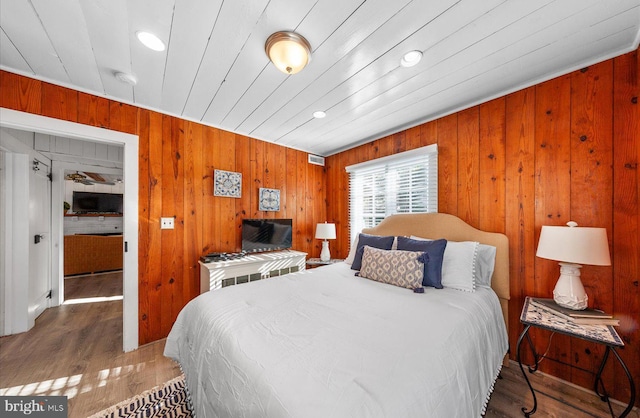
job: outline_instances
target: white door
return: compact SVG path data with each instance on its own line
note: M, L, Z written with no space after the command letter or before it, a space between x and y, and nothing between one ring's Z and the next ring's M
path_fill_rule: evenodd
M50 297L51 283L50 261L51 253L51 218L50 214L51 200L51 189L49 175L51 168L44 163L34 159L30 170L29 187L29 284L28 295L29 305L28 309L29 321L29 328L34 325L36 318L47 308Z
M7 261L6 251L5 249L6 243L9 239L6 235L7 232L6 217L7 208L5 203L7 199L7 189L6 185L7 177L7 173L6 152L0 148L0 336L7 335L6 327L6 318L11 315L7 315L6 290L6 278L10 270Z

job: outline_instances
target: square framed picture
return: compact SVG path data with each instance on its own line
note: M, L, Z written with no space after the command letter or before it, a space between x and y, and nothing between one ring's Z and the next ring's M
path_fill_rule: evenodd
M233 172L214 169L214 196L226 197L241 198L242 177L242 173Z
M280 211L280 189L260 188L259 191L259 211Z

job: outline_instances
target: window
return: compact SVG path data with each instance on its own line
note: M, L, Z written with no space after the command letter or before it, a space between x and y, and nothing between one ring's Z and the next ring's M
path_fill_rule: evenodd
M351 240L361 229L375 226L383 219L391 214L402 213L437 212L438 189L437 178L437 144L424 147L346 167L350 180L350 196L349 209Z

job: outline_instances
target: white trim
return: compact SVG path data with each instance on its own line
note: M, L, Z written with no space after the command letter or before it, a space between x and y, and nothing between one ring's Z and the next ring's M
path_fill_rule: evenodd
M76 139L124 145L124 188L125 192L123 228L124 239L128 244L128 252L124 254L123 313L123 351L130 351L138 348L138 160L139 136L81 124L3 108L0 108L0 126ZM52 206L52 219L62 219L62 204ZM52 233L60 247L62 238L62 221ZM53 280L63 280L59 260L57 270L52 270Z
M9 148L3 148L5 163L4 174L6 182L5 194L7 198L3 203L5 211L4 230L2 236L5 241L5 253L2 260L3 271L0 283L4 288L2 304L5 313L1 336L28 331L28 291L29 269L28 256L29 250L28 235L23 232L29 230L28 216L24 216L14 219L13 214L17 212L28 213L28 181L24 181L28 176L29 155L22 153L15 153Z
M372 166L383 164L388 164L397 160L403 160L409 158L416 157L433 153L437 153L437 144L432 144L430 145L410 150L371 160L348 166L344 169L348 172L351 172Z

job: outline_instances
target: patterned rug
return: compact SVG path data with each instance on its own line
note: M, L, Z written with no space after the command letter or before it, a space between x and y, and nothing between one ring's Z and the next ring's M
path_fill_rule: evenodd
M162 385L149 390L142 393L91 416L90 418L141 417L140 418L160 417L181 418L191 418L192 414L184 381L184 374L169 381Z

